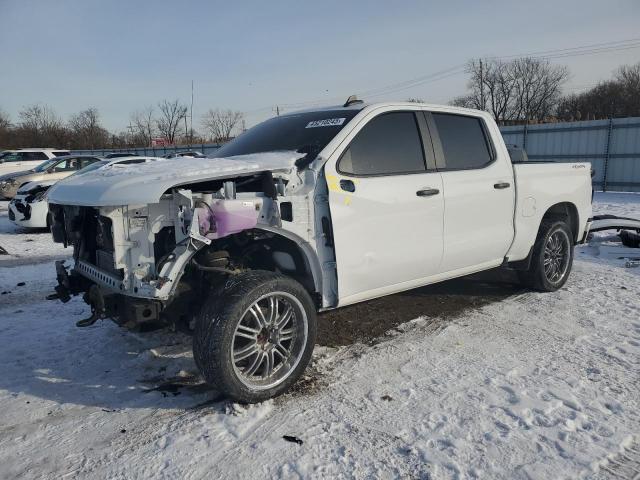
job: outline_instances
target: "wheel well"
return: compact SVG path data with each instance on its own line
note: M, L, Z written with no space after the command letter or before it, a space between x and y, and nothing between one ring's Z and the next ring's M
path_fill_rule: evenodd
M552 206L547 210L542 218L542 221L550 219L553 220L562 220L566 222L570 228L572 232L574 242L578 241L579 220L578 211L575 205L569 202L561 202Z
M308 258L301 246L293 240L277 233L262 231L256 229L229 236L211 245L212 249L228 252L229 263L242 269L271 271L291 277L302 285L317 303L319 300L319 288L316 284L313 273L312 267Z

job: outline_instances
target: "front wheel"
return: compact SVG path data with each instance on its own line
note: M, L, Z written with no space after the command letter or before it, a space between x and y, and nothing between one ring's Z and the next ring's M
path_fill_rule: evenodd
M566 283L572 267L573 257L573 236L571 230L564 221L551 221L545 220L542 224L534 246L530 267L528 271L519 272L519 276L522 283L537 290L550 292L558 290Z
M205 302L196 322L193 347L195 361L207 381L215 386L224 394L233 400L250 403L258 402L280 395L290 388L301 375L310 361L316 337L316 311L314 303L306 290L296 281L286 276L264 271L250 271L229 278L222 291Z

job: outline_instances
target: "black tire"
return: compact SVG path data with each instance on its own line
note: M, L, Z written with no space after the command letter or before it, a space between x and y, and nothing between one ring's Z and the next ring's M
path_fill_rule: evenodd
M574 254L573 250L574 246L574 239L571 230L564 220L543 220L534 246L529 270L517 272L522 284L536 290L547 292L552 292L558 290L566 283L572 268ZM551 237L558 238L562 244L567 243L563 247L562 258L559 270L560 272L557 278L545 269L545 247L549 245Z
M309 294L301 284L286 276L265 271L251 271L229 277L220 293L206 300L196 320L193 342L194 359L205 379L231 400L247 403L256 403L275 397L287 391L303 373L312 356L316 335L316 308ZM270 307L263 306L272 299L275 305L273 318L266 319L264 308L270 313ZM246 350L254 352L245 357L241 354ZM253 327L258 333L246 334ZM269 363L273 372L269 377ZM237 342L247 342L237 347ZM288 318L281 328L276 326L284 322ZM278 367L273 367L278 359ZM249 326L247 322L256 322ZM255 370L255 362L259 362Z

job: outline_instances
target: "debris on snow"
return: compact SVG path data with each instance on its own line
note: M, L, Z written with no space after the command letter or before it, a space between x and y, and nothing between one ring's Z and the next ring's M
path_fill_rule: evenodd
M284 434L282 438L288 442L295 443L299 445L301 445L305 442L299 438L295 436L285 435Z

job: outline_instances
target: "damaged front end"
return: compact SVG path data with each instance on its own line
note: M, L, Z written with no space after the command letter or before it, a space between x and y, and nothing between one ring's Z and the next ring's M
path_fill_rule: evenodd
M270 171L255 174L203 182L171 188L161 195L158 202L149 204L93 207L50 203L51 229L54 241L73 246L73 267L66 267L62 261L56 264L58 283L55 296L64 302L81 293L92 309L92 316L79 322L77 326L87 326L102 318L111 318L121 325L136 328L160 322L188 326L199 302L219 281L256 263L255 244L281 227L278 194L284 195L287 180L281 176L275 178Z

